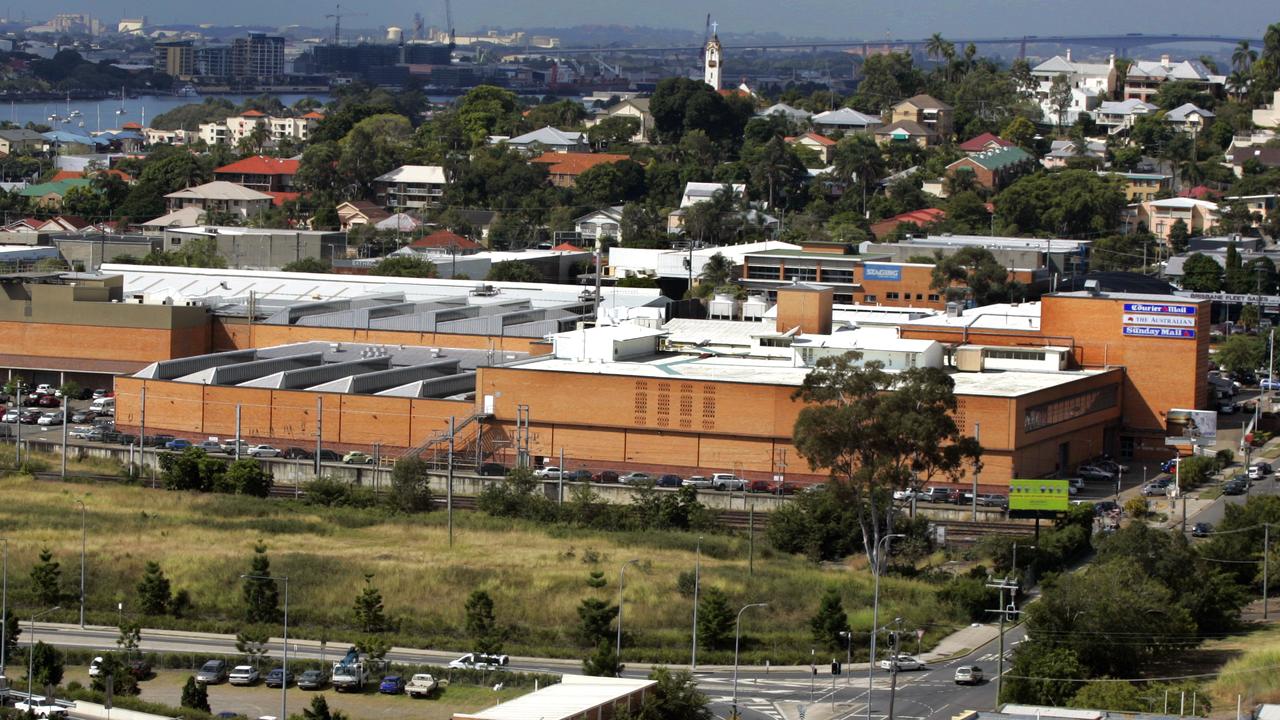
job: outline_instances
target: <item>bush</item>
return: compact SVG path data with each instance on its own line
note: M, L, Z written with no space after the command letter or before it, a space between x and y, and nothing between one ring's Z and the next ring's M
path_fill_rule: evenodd
M1149 513L1149 504L1146 498L1139 496L1135 496L1126 501L1124 508L1125 513L1135 519L1143 519L1147 517Z
M369 508L376 506L378 502L376 494L372 489L364 486L358 486L326 476L310 482L306 485L306 491L305 502L310 505L329 507Z
M959 576L948 581L939 594L941 600L953 606L959 614L973 622L987 622L989 610L998 606L998 591L987 587L987 572L985 567L979 566L971 570L969 576Z

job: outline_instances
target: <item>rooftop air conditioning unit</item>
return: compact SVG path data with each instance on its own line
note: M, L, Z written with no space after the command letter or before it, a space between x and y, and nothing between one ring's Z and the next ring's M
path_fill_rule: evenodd
M1095 279L1085 280L1084 286L1085 290L1091 295L1098 295L1101 293L1101 289L1097 280Z
M470 294L474 296L478 296L491 297L499 294L499 290L494 286L486 284L482 284L473 289Z
M946 305L946 313L947 317L961 317L963 305L958 302L948 302Z

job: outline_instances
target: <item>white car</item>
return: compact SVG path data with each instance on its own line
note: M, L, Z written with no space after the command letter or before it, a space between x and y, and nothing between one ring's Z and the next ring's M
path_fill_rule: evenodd
M69 436L74 438L86 440L101 440L102 436L102 432L99 428L87 426L81 426L70 429Z
M104 657L98 656L93 658L89 666L89 677L99 677L101 670L101 666L104 661Z
M231 685L250 686L256 684L259 680L259 673L253 666L247 665L240 665L232 669L228 676L228 681Z
M251 447L248 449L247 454L252 457L277 457L281 454L280 450L272 446L263 444Z
M745 490L746 486L746 482L732 473L716 473L712 475L711 481L712 487L717 490L724 491L734 491Z
M555 466L545 466L534 471L534 476L540 478L549 478L558 479L561 473L560 467Z
M914 489L908 488L901 490L895 491L892 496L894 500L907 501L913 500L917 497L917 493Z
M712 480L704 476L695 475L685 478L682 482L682 486L692 487L696 489L711 489L713 486Z
M3 415L2 422L7 423L15 423L19 422L21 412L19 408L9 408Z
M508 655L486 655L479 653L469 653L449 663L449 667L455 669L488 670L501 670L509 663Z
M900 671L905 670L917 670L924 669L925 665L921 661L914 657L901 654L895 657L881 660L876 664L882 669L891 670L896 664L896 669Z
M977 666L961 666L956 668L954 675L954 682L958 685L978 685L982 684L984 677L982 669Z
M51 385L47 384L38 384L34 392L38 395L45 395L52 394L56 391Z
M37 421L38 425L46 426L59 425L63 424L65 417L62 411L51 411L43 414Z
M413 675L409 682L405 685L405 691L407 695L414 698L430 696L438 688L438 683L432 674L419 673Z
M56 705L48 705L42 704L46 699L39 696L35 696L29 701L20 701L15 705L15 709L19 712L25 714L29 712L37 718L67 718L67 708Z

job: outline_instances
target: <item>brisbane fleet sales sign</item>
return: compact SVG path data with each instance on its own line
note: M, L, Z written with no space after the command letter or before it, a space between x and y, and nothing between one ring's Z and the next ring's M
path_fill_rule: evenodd
M1192 339L1196 337L1196 305L1158 303L1124 303L1123 326L1123 334L1129 336L1163 338Z

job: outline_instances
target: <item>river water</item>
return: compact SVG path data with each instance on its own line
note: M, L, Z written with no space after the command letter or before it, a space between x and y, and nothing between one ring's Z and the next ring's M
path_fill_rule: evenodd
M202 97L152 96L141 96L133 98L126 98L122 101L118 98L96 101L80 100L62 101L35 101L13 102L0 104L0 121L9 121L23 127L29 122L49 125L55 128L86 132L119 128L124 122L135 122L144 125L159 115L182 105L204 102ZM287 107L305 97L312 97L323 103L329 101L329 95L280 94L276 96ZM254 95L217 95L238 105ZM73 114L69 122L57 122L49 119L54 113L63 118Z

